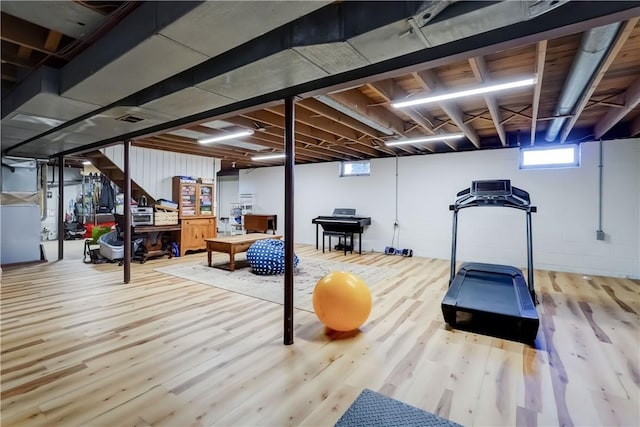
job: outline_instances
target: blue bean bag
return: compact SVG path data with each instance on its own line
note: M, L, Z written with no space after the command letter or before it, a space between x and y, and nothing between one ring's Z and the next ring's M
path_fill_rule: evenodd
M247 259L251 267L254 274L263 275L270 275L283 274L285 270L285 258L284 241L273 239L266 239L254 242L249 248L247 252ZM298 265L299 258L294 254L294 268Z

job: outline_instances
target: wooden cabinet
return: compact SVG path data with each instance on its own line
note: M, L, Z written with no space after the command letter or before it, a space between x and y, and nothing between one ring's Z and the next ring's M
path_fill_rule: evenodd
M180 255L182 256L189 250L199 250L206 249L206 244L205 239L210 238L217 237L216 224L216 218L194 218L192 219L185 219L181 221L180 246Z
M206 250L206 244L205 239L210 238L217 237L217 230L215 214L214 194L215 188L215 184L205 184L189 182L185 182L179 177L173 177L173 200L178 202L178 215L181 221L180 244L180 255L182 256L189 250Z
M183 182L180 177L173 177L173 200L178 202L179 218L183 219L190 218L213 217L215 214L214 196L215 184L206 184Z

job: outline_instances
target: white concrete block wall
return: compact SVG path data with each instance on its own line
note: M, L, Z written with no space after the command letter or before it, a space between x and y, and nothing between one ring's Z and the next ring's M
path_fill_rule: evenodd
M398 247L413 249L416 255L448 259L450 255L452 213L448 209L458 191L469 186L473 179L509 178L515 186L528 191L539 211L533 217L535 267L541 269L640 278L640 139L604 141L603 224L607 239L598 242L595 237L598 226L598 142L589 142L581 145L581 167L564 169L518 170L519 149L507 149L406 157L398 158L398 212L400 240ZM395 158L372 159L372 174L367 177L339 178L337 162L295 166L295 241L301 243L315 243L315 227L310 220L319 215L330 215L334 207L354 207L359 215L372 217L372 223L363 236L363 249L381 251L391 243L395 213ZM458 260L500 263L524 267L526 263L525 217L521 211L498 208L467 209L459 215ZM239 193L256 193L257 212L278 214L279 233L284 231L284 167L273 167L240 171Z

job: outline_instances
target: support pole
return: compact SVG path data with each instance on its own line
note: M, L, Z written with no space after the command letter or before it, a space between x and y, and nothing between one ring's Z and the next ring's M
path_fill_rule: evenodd
M64 254L64 224L65 220L64 197L64 156L59 156L58 159L58 229L58 260L63 260ZM43 190L46 191L46 188Z
M131 234L131 188L130 165L130 151L131 141L127 140L123 142L124 148L124 163L123 167L124 171L124 204L123 208L124 220L124 258L123 262L124 270L124 283L127 284L130 282L131 273L130 269L131 265L132 249Z
M285 152L286 156L285 163L285 264L284 291L284 345L292 345L294 341L293 324L293 311L294 289L293 285L294 277L294 179L295 149L295 139L294 102L292 97L285 100Z

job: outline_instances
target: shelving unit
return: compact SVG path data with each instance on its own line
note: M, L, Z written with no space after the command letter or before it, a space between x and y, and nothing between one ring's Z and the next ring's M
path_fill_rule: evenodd
M254 195L249 193L240 194L239 202L230 204L229 221L230 233L233 235L244 234L244 216L253 213L254 205Z

